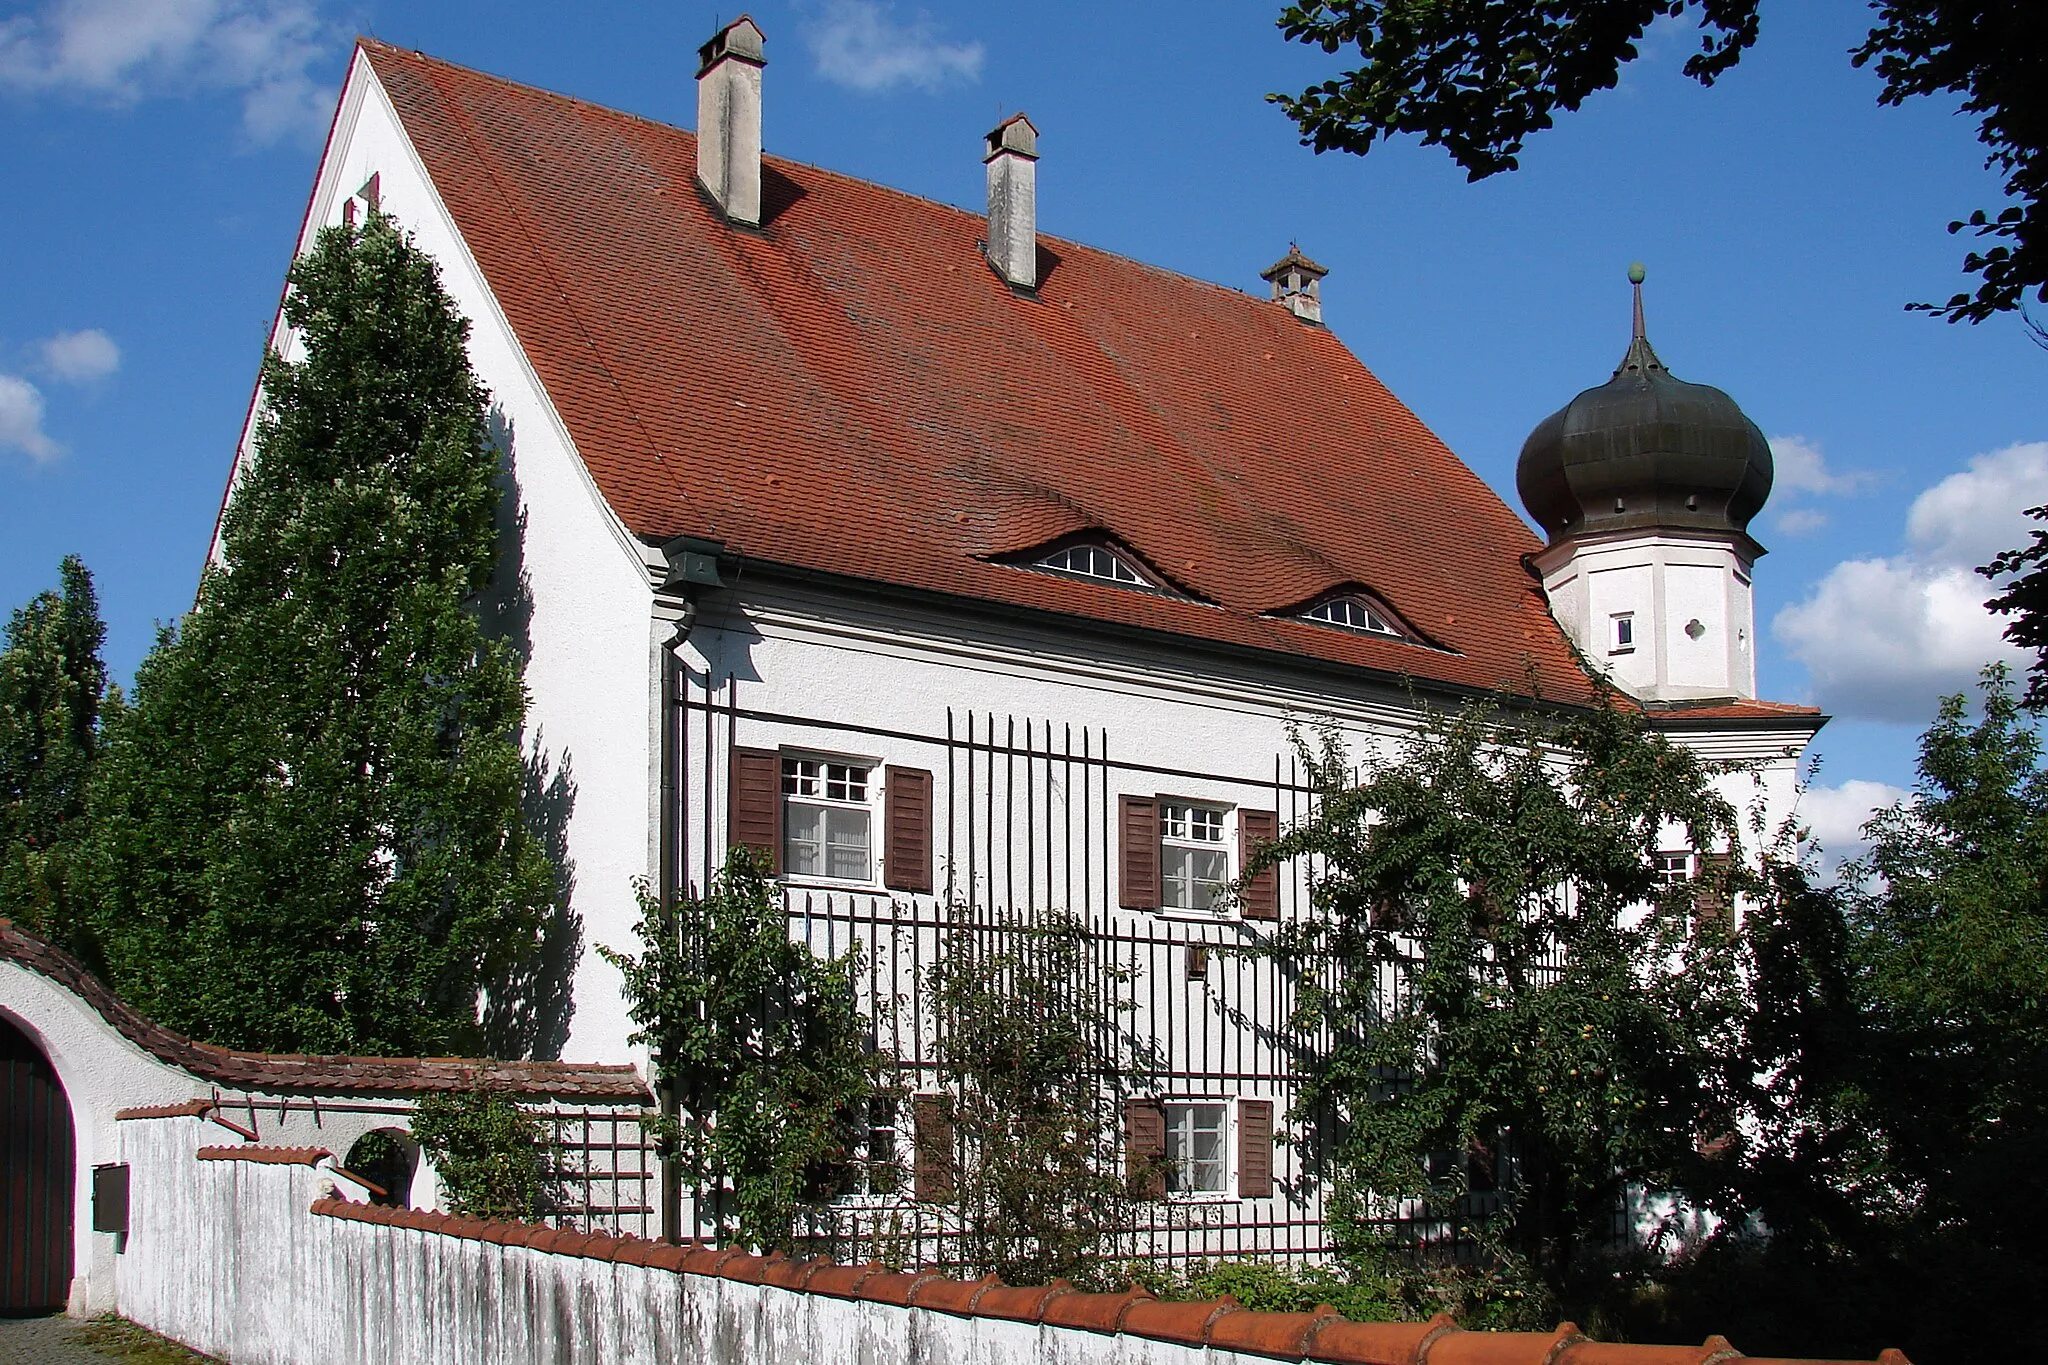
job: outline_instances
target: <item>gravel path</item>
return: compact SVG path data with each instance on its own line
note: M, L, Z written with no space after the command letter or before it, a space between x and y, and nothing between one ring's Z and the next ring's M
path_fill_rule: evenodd
M37 1318L0 1318L0 1361L8 1365L104 1365L109 1358L78 1339L78 1324L63 1316Z
M30 1318L0 1318L0 1365L105 1365L113 1360L130 1365L221 1365L209 1357L200 1356L129 1323L110 1317L83 1324L60 1315Z

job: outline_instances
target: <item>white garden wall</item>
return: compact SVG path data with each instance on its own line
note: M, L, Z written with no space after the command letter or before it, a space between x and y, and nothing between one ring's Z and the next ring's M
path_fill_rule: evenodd
M259 1145L213 1146L218 1129L193 1116L124 1121L122 1150L131 1167L131 1217L117 1272L119 1312L234 1365L756 1365L765 1361L873 1365L1249 1365L1253 1360L1304 1359L1351 1365L1711 1365L1738 1358L1718 1337L1696 1348L1590 1343L1568 1324L1549 1334L1463 1333L1446 1319L1400 1324L1350 1324L1330 1313L1286 1314L1245 1311L1229 1300L1168 1304L1138 1292L1107 1295L809 1263L354 1204L335 1198L324 1152Z

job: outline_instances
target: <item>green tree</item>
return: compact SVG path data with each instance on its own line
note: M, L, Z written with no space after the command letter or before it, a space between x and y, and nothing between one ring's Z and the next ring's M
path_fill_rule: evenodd
M936 1102L945 1121L919 1134L919 1159L948 1183L960 1231L956 1253L972 1272L997 1274L1013 1284L1043 1284L1060 1277L1097 1290L1123 1287L1114 1257L1130 1228L1159 1220L1135 1196L1147 1173L1125 1169L1120 1148L1120 1103L1155 1065L1128 1030L1130 971L1094 949L1085 924L1065 912L1024 923L992 917L980 923L962 906L929 973L926 989L936 1026L933 1051L946 1093Z
M476 609L497 564L498 455L487 439L487 395L466 361L467 328L441 287L435 265L385 216L325 229L291 269L284 311L299 358L266 357L252 459L240 470L194 610L160 640L138 671L132 709L113 724L91 795L96 924L115 989L167 1025L222 1043L275 1050L441 1053L479 1049L478 990L532 955L556 888L555 869L521 817L524 692L518 655L483 632Z
M479 1090L427 1093L417 1104L409 1128L433 1168L451 1213L487 1219L529 1220L554 1214L564 1203L563 1182L553 1158L554 1149L541 1119L503 1094Z
M2024 1356L2040 1337L2035 1296L2048 1268L2037 1237L2037 1211L2048 1197L2048 794L2039 737L2020 709L2004 669L1987 670L1976 720L1962 695L1948 697L1922 740L1915 793L1868 822L1869 854L1845 866L1838 886L1816 887L1798 866L1777 865L1746 926L1756 987L1746 1049L1755 1081L1747 1147L1733 1183L1741 1212L1701 1254L1670 1270L1655 1310L1636 1329L1660 1334L1718 1330L1765 1354L1853 1356L1896 1345L1922 1365Z
M2048 530L2032 529L2029 544L2003 553L1979 571L1988 578L2008 580L2001 585L2003 590L1987 604L1993 612L2013 617L2003 632L2006 639L2035 653L2024 695L2024 705L2037 711L2048 709ZM2030 509L2027 516L2048 523L2048 504Z
M858 952L827 961L791 939L778 888L748 850L736 849L706 893L666 910L642 883L637 956L600 945L598 952L621 972L630 1017L639 1028L628 1040L651 1049L657 1087L688 1120L661 1136L664 1155L699 1186L698 1217L709 1217L716 1233L762 1249L789 1249L805 1230L806 1217L832 1198L834 1174L860 1158L871 1098L885 1090L856 995Z
M1474 180L1515 169L1527 136L1552 125L1556 110L1575 111L1593 92L1613 87L1649 26L1659 18L1697 14L1703 38L1683 73L1707 86L1734 66L1759 37L1759 0L1296 0L1278 18L1285 37L1334 53L1355 47L1360 66L1294 95L1272 95L1315 149L1367 153L1378 140L1402 133L1443 147ZM1991 243L1966 254L1964 272L1981 277L1975 293L1956 293L1947 303L1911 305L1954 321L1978 322L2022 306L2028 294L2048 302L2048 132L2048 11L2035 0L1875 0L1877 22L1850 60L1874 67L1882 82L1878 102L1895 106L1914 96L1960 93L2011 203L1999 210L1978 210L1948 228Z
M1366 1276L1400 1259L1433 1269L1416 1292L1488 1326L1542 1326L1605 1295L1615 1267L1615 1222L1632 1187L1716 1199L1740 1108L1742 985L1726 915L1728 897L1752 884L1741 863L1739 813L1712 788L1713 767L1646 728L1640 716L1608 704L1543 727L1476 708L1436 719L1389 758L1368 758L1361 776L1332 735L1309 757L1318 794L1314 814L1255 861L1308 856L1320 870L1311 887L1316 913L1278 935L1271 950L1284 961L1324 964L1304 972L1296 1023L1304 1085L1293 1116L1331 1189L1331 1228L1341 1252ZM1660 886L1654 858L1676 838L1693 848L1733 854L1705 880ZM1475 1246L1481 1254L1466 1272L1448 1263Z
M41 593L11 616L0 652L0 913L47 937L74 948L80 946L71 866L84 828L87 783L100 751L100 714L107 697L107 675L101 656L105 633L90 572L76 556L66 556L60 567L61 588Z

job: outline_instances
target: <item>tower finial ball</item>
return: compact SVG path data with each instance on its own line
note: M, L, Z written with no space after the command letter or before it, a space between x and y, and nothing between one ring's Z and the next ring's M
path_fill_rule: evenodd
M1638 261L1630 264L1627 273L1629 281L1633 284L1640 285L1646 279L1646 269L1642 262Z

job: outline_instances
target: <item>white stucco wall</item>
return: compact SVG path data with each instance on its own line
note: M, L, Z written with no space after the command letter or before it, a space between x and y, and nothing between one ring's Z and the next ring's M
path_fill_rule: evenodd
M1577 537L1545 549L1536 558L1555 616L1587 658L1631 694L1647 700L1669 701L1756 696L1754 615L1750 560L1730 537L1647 531ZM1616 648L1613 619L1624 612L1634 617L1634 647Z
M131 1232L119 1265L118 1311L141 1324L236 1365L667 1365L680 1361L733 1365L792 1361L911 1365L917 1362L1062 1362L1067 1365L1245 1365L1262 1357L1142 1338L854 1300L315 1215L309 1209L332 1179L316 1167L193 1159L211 1139L197 1119L128 1124L124 1155L133 1167Z
M37 972L15 962L0 960L0 1016L21 1030L44 1052L62 1082L72 1112L76 1156L73 1204L74 1253L69 1312L80 1317L107 1311L113 1303L114 1235L92 1233L91 1174L94 1166L119 1161L119 1136L114 1114L126 1107L177 1103L205 1096L207 1089L192 1076L164 1063L123 1037L80 997Z
M297 250L307 250L318 227L341 222L349 201L375 176L381 205L441 267L443 285L470 326L471 363L492 393L495 421L508 449L517 498L504 522L524 527L511 567L523 572L531 601L527 745L540 748L553 772L566 772L576 791L568 851L575 875L575 905L588 924L632 923L632 879L650 870L653 681L649 583L642 552L601 497L367 62L358 51ZM576 1019L562 1056L569 1060L625 1059L622 1037L631 1029L619 998L617 974L593 953L584 952L576 973ZM297 346L279 319L272 344L290 358ZM242 459L250 455L254 421L243 436Z

